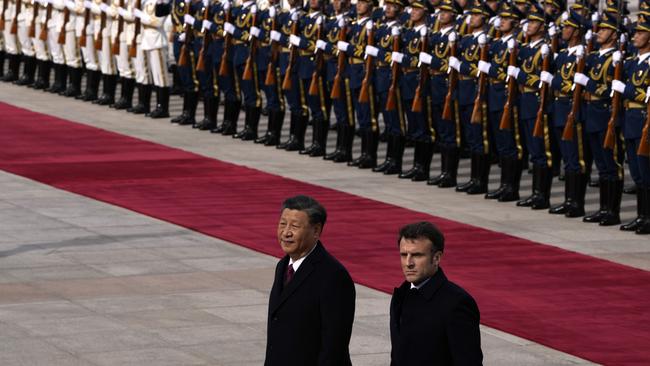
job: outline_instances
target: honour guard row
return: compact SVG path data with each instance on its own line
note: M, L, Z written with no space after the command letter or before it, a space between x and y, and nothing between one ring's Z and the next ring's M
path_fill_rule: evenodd
M233 2L225 0L3 0L0 46L3 80L157 118L167 118L171 85L183 96L183 111L171 122L255 142L372 171L497 200L607 226L619 224L622 192L637 194L637 219L620 226L621 230L650 234L650 103L650 0L641 0L636 20L630 20L624 0L608 0L602 9L592 0L567 5L563 0L485 0L384 0L381 7L373 0L358 0L354 6L347 0L290 0L281 5L278 0ZM585 213L585 194L588 185L600 187L600 208L594 213ZM556 175L564 179L564 202L550 206L551 182ZM460 157L471 158L471 176L464 183L456 180ZM526 168L533 173L532 191L520 197L520 179ZM488 191L488 175L493 165L501 171L500 185ZM402 166L406 146L414 146L414 165ZM333 129L336 134L336 150L326 151L327 136ZM379 141L387 142L387 153L382 163L377 156ZM439 153L441 172L429 172L435 152ZM257 135L261 115L268 116L267 132ZM289 124L290 137L285 141L279 140L285 119ZM354 138L361 139L361 155L352 157ZM624 169L628 169L634 184L623 188ZM309 124L313 131L310 145L304 140ZM204 105L202 118L195 115L199 101ZM152 91L156 94L155 110L150 109ZM223 118L217 121L219 105L224 105ZM119 100L115 96L118 81L122 85ZM82 74L86 77L86 89L81 91ZM243 110L244 126L237 126ZM137 103L132 103L137 88Z

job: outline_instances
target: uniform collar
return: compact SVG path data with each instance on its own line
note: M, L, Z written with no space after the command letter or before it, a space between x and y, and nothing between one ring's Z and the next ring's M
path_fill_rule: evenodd
M599 50L599 56L602 56L614 50L614 48L613 47L609 47L611 48L603 49Z
M450 25L446 27L441 29L440 32L442 35L446 35L448 33L453 29L453 25Z
M385 23L387 27L391 27L394 26L397 22L397 20L393 20L391 21L387 21L389 22Z
M639 58L639 64L647 60L650 56L650 51L648 52L647 52L638 56Z
M414 27L414 30L419 33L422 28L425 27L426 27L426 23L424 23Z
M544 39L542 38L540 39L539 39L530 43L529 42L529 46L533 48L540 44L540 43L544 41Z
M310 18L314 18L320 15L321 13L322 12L318 11L319 10L311 12L308 14Z
M246 9L247 8L254 4L256 2L251 0L252 1L247 1L242 4L242 8Z
M570 47L567 49L568 53L569 57L570 56L576 53L577 49L578 49L582 46L580 45L575 45L577 46Z
M510 39L514 37L514 36L512 33L507 35L501 38L501 41L507 43Z
M478 38L480 35L486 33L482 30L472 33L472 35L474 38Z

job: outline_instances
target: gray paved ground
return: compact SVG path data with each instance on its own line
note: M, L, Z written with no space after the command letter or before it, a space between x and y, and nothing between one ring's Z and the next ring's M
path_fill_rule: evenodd
M0 365L260 365L263 358L267 296L276 259L117 207L68 193L0 171L0 343ZM161 120L151 120L10 85L0 84L0 99L16 105L224 160L449 218L641 268L650 269L649 238L621 232L616 228L602 228L529 210L386 177L326 162L180 127ZM351 347L355 365L387 365L389 295L358 286L357 312ZM587 362L484 326L482 336L487 365L573 365ZM626 197L625 218L633 215L631 197ZM594 191L589 192L590 210L597 204ZM463 174L468 175L467 162L463 162ZM530 189L528 176L522 190ZM174 100L175 112L180 104Z

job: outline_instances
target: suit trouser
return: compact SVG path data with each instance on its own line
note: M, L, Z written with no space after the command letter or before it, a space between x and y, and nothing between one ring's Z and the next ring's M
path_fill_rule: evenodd
M63 46L63 51L66 65L72 68L81 68L81 54L78 45L77 39L73 25L69 23L70 24L66 25L65 42ZM74 18L69 21L74 23Z
M625 141L627 157L630 173L636 185L641 187L650 188L650 159L646 156L637 155L637 151L642 138L626 139Z
M515 129L505 130L500 129L501 119L503 114L503 110L499 110L497 111L490 111L488 115L489 124L491 128L491 132L494 138L497 153L499 157L508 157L512 158L516 157L518 152L516 144Z
M243 77L245 66L245 64L236 65L236 75L243 97L243 104L248 107L261 107L261 97L259 91L259 83L257 70L257 66L253 63L253 78L250 80L244 80Z
M616 156L619 156L620 144L617 140L613 150L603 148L603 145L607 130L601 130L603 131L589 132L588 135L589 143L591 147L594 159L601 180L614 180L619 179L619 171L620 165L618 164Z
M8 17L8 11L5 15L5 27L3 35L4 39L4 49L7 54L11 54L15 55L19 54L19 47L18 40L16 35L10 33L12 20L11 17Z
M281 83L277 82L273 85L266 85L263 81L261 84L261 88L265 95L266 99L266 106L269 111L277 111L284 110L284 103L282 103L281 94ZM258 72L258 80L264 81L266 77L267 69L261 70L261 68ZM280 79L278 70L276 67L276 80Z
M402 108L403 108L399 95L399 92L396 98L395 109L391 111L386 110L386 106L388 97L388 90L386 90L377 94L378 105L382 107L381 110L382 117L386 126L387 133L393 135L404 135L406 131L405 121Z
M573 173L585 172L584 151L583 146L582 125L576 121L574 128L574 137L573 141L564 141L562 138L565 126L555 126L553 130L557 140L559 143L559 147L564 165L565 172L575 172Z
M153 71L150 70L149 52L142 49L140 41L140 35L136 41L137 48L136 51L136 57L131 60L134 66L134 75L136 83L143 85L148 85L152 84L153 76ZM163 72L167 73L167 68L165 67ZM165 63L167 60L165 58Z
M195 70L194 65L194 53L192 50L188 50L190 56L189 65L185 66L178 65L177 69L181 85L181 90L186 93L189 92L194 92L198 91L198 80L196 80ZM176 34L174 41L174 57L178 63L180 57L180 53L183 43L178 40L178 34Z
M23 55L28 57L32 57L36 54L33 45L32 38L30 38L28 34L29 30L29 23L23 18L24 20L18 22L17 35L18 40L20 44L20 50Z
M484 140L484 127L482 121L479 123L472 123L471 119L474 107L473 103L468 105L463 105L459 106L459 112L461 123L463 127L463 131L464 137L471 152L481 154L485 153L485 146L488 142Z
M117 68L119 76L124 78L133 79L135 75L131 61L129 56L128 45L126 41L126 35L123 31L120 36L119 45L119 54L115 55L116 63Z

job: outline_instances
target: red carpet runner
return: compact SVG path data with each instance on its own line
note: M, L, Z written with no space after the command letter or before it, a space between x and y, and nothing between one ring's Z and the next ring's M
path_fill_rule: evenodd
M329 219L323 240L327 248L347 266L356 282L387 292L402 281L396 245L396 230L400 225L417 220L431 220L441 227L448 240L443 266L450 278L468 289L477 299L482 315L482 323L599 363L625 365L650 365L650 273L598 259L341 192L273 175L179 150L40 114L0 103L0 169L65 190L117 205L278 257L281 253L274 238L280 203L287 196L302 193L314 196L328 209Z

